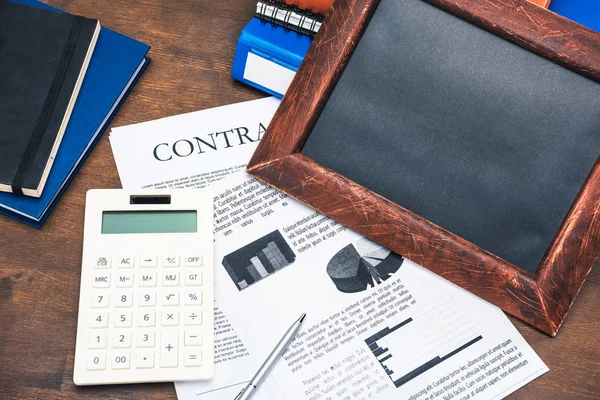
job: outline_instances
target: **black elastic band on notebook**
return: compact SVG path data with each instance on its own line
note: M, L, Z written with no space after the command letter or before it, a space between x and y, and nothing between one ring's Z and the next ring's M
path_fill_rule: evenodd
M15 175L11 185L12 192L16 194L22 195L24 182L32 165L55 108L61 90L74 54L76 47L83 25L85 19L79 16L75 16L69 35L62 53L58 68L55 75L38 120Z

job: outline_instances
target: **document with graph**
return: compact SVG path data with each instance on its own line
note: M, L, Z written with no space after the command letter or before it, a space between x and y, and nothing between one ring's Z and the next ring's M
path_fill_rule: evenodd
M215 261L216 287L221 299L220 305L237 331L247 337L245 344L251 356L246 364L254 367L239 372L241 381L249 379L293 320L303 312L307 313L302 329L273 370L263 392L256 393L258 399L313 400L374 399L442 400L495 399L504 397L547 371L545 365L521 336L501 310L391 251L369 240L240 171L215 185Z
M111 144L124 188L195 187L212 186L215 192L215 376L211 381L175 383L179 399L217 400L233 399L258 368L293 320L304 311L308 314L300 333L254 397L261 400L326 400L359 399L457 400L502 398L547 371L546 367L499 309L418 266L401 255L389 251L240 171L246 164L278 104L273 98L254 101L115 129L111 135Z

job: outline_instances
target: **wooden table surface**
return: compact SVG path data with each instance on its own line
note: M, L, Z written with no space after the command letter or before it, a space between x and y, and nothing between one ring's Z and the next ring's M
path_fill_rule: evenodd
M85 192L92 188L120 188L120 183L106 132L40 231L0 215L0 399L45 398L147 398L157 399L176 398L172 383L78 388L72 382L78 306ZM118 126L264 97L261 93L230 79L231 66L238 36L253 14L255 0L49 0L50 4L70 12L99 19L104 26L151 45L151 63L110 126ZM567 400L600 399L600 267L596 266L589 276L557 337L551 338L511 318L516 327L550 368L550 372L513 394L509 399L548 399Z

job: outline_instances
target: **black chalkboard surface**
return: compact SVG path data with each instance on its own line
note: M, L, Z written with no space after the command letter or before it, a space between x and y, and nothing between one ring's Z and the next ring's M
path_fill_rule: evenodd
M529 272L535 271L600 153L600 88L599 84L462 20L420 0L382 0L366 29L301 152L311 159Z

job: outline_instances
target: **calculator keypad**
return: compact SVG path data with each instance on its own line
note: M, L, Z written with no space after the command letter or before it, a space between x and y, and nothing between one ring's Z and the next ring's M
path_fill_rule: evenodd
M75 385L123 384L151 382L194 381L211 379L214 372L214 348L213 193L208 189L157 190L143 192L118 189L91 189L86 195L86 202L78 318L73 377ZM133 197L147 197L146 203L132 202ZM196 229L189 229L194 219Z
M91 289L90 306L93 311L89 323L87 359L87 371L169 368L179 367L182 361L185 367L202 367L202 311L199 306L203 305L202 294L202 254L189 255L169 254L163 256L143 255L137 258L133 255L123 254L112 256L103 254L97 256L92 263L94 272L88 285Z

